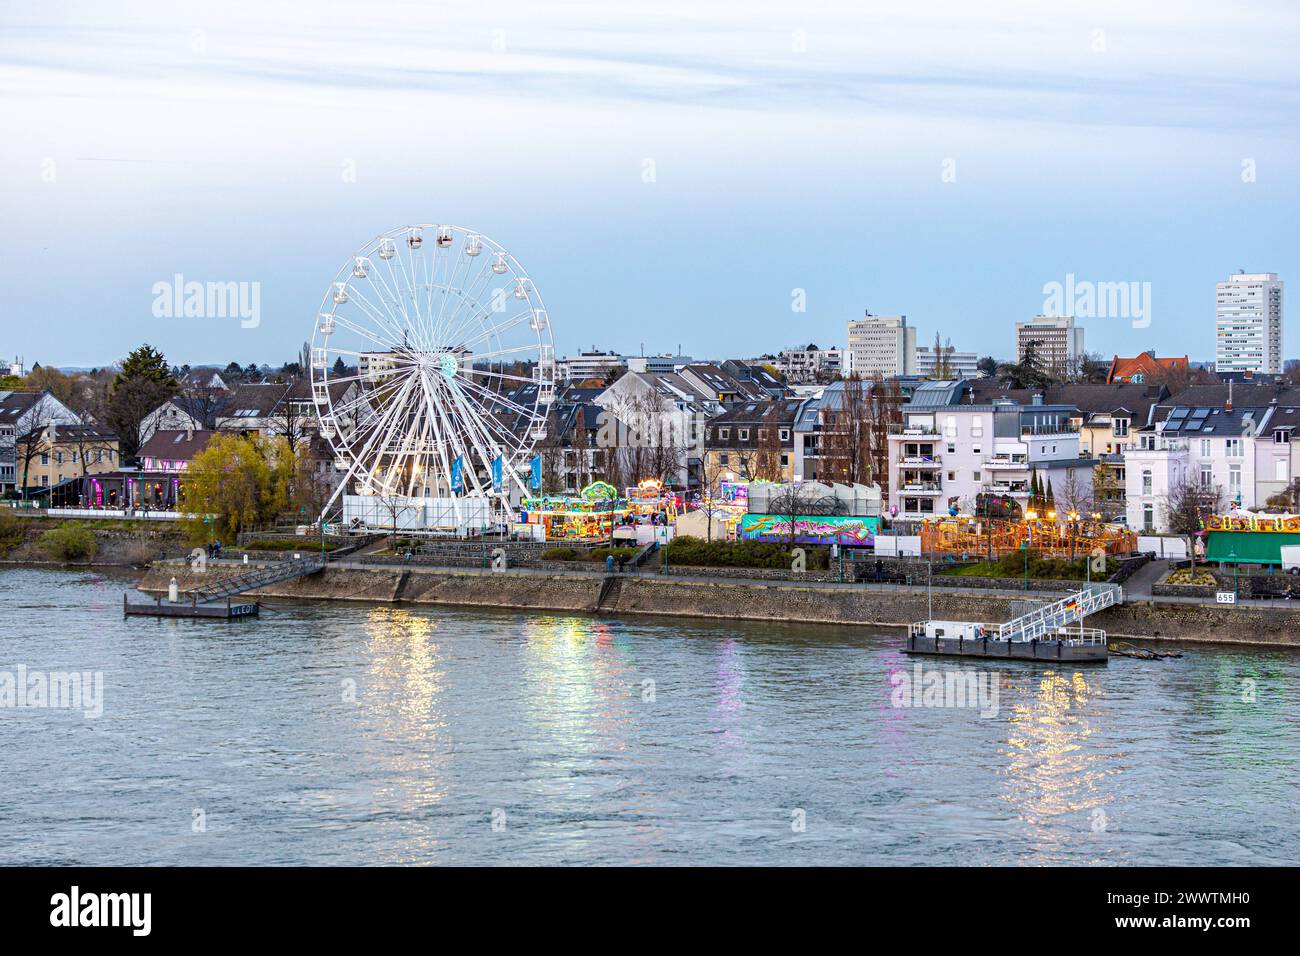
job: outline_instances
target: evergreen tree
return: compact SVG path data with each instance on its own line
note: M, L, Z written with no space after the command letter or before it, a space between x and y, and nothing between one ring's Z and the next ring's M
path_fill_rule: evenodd
M141 424L147 416L179 391L179 386L162 353L145 343L130 353L122 362L121 370L114 378L110 386L107 412L108 420L119 436L121 458L125 459L136 455L142 442Z

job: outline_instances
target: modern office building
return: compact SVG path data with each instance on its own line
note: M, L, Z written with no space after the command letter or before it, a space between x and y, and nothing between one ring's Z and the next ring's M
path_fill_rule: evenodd
M921 346L916 349L916 373L919 377L927 379L974 379L982 376L978 368L979 355L974 352L962 352L950 347L941 346L942 354L938 354L932 347Z
M1283 371L1282 312L1283 283L1275 273L1247 273L1241 272L1216 285L1216 372L1246 372L1279 374Z
M562 380L568 382L578 382L594 378L603 379L615 369L628 366L627 359L617 352L597 350L594 346L589 350L581 351L576 355L564 357L557 362L557 370Z
M864 318L848 322L847 371L864 378L912 375L916 374L916 329L907 324L906 316L874 316L867 312Z
M1084 328L1075 325L1073 316L1048 316L1040 315L1031 320L1016 323L1016 354L1018 362L1023 360L1031 344L1038 364L1043 370L1060 374L1071 371L1085 353L1084 344Z

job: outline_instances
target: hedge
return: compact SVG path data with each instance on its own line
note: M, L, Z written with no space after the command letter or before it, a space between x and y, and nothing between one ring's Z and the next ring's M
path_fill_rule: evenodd
M712 542L690 536L677 536L667 546L668 562L687 566L784 569L791 568L792 551L782 544L756 541ZM829 566L829 548L825 546L813 546L803 545L808 570L826 570Z

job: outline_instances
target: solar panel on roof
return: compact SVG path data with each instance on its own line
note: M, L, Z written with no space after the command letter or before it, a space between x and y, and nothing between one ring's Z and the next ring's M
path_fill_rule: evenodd
M1192 414L1192 419L1200 419L1202 420L1210 415L1210 409L1200 408L1195 410Z

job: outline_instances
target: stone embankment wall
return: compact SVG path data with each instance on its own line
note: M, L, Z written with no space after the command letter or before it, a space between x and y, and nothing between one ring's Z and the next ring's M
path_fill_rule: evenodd
M931 615L926 589L704 580L653 575L616 577L606 588L602 576L521 571L498 573L468 569L330 567L321 573L249 593L249 597L325 600L346 600L547 611L697 617L718 619L862 625L872 627L903 626ZM1300 647L1300 610L1281 606L1265 608L1192 605L1124 604L1090 617L1087 625L1106 629L1112 638L1149 638ZM1024 612L1035 601L976 592L966 593L936 589L932 594L934 618L999 622ZM182 589L244 571L244 566L215 566L202 576L176 564L159 564L146 573L139 586L148 592L165 593L172 574Z
M56 519L47 520L24 518L24 532L20 541L0 554L0 564L46 564L60 566L106 566L138 567L153 561L185 554L189 551L182 534L175 528L136 530L92 529L96 539L96 552L92 559L72 562L53 561L39 543L40 536L46 531L59 526Z

